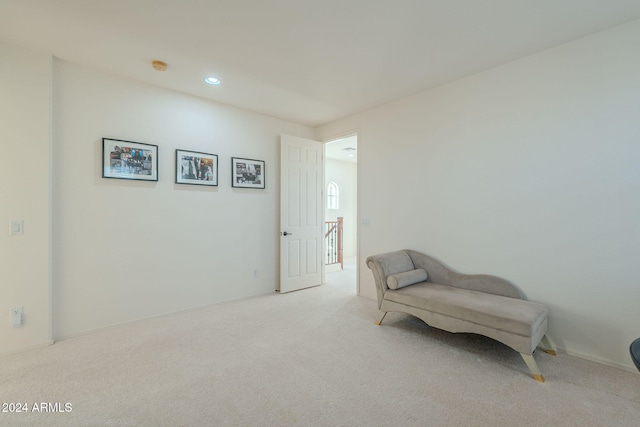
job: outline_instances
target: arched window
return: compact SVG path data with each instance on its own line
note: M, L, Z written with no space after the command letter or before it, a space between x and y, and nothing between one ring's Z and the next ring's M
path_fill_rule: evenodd
M339 190L338 185L334 182L328 183L327 194L327 209L339 209Z

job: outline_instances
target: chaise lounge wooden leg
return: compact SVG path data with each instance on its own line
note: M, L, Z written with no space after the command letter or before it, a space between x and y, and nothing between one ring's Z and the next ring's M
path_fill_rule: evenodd
M381 314L378 321L374 324L379 325L382 323L382 322L387 313L388 312L381 312Z
M542 350L546 353L552 355L552 356L556 356L555 346L548 336L544 335L540 342L543 346Z
M532 355L527 354L523 353L520 353L525 362L529 368L532 374L532 377L536 380L540 382L544 382L545 381L541 373L535 360Z

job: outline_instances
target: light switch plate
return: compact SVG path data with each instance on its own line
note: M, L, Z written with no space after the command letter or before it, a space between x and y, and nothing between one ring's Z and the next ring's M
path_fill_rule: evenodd
M24 222L20 220L21 221L15 220L17 221L11 221L10 226L10 235L19 235L24 234Z
M11 309L11 323L12 327L19 327L22 325L23 317L23 307L16 307Z

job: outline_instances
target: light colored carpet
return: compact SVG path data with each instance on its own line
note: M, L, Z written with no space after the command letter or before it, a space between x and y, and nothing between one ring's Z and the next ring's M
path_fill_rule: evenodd
M341 270L325 274L325 281L327 285L334 287L353 294L356 294L357 281L356 256L345 257L342 270Z
M129 325L63 341L49 347L0 358L0 401L5 402L71 402L71 413L0 413L1 426L350 426L636 426L640 424L640 375L561 354L555 357L539 352L535 357L548 382L541 384L529 377L526 366L517 353L490 339L468 334L451 334L430 328L418 319L390 312L382 326L374 326L377 315L376 303L327 285L283 295L277 294L221 304Z

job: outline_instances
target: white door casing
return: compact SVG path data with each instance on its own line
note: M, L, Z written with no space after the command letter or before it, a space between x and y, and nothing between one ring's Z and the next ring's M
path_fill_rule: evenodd
M280 281L278 290L283 293L319 285L322 281L323 214L323 201L322 196L324 167L323 166L323 143L287 135L281 135L281 164L280 168L281 178L280 201Z

